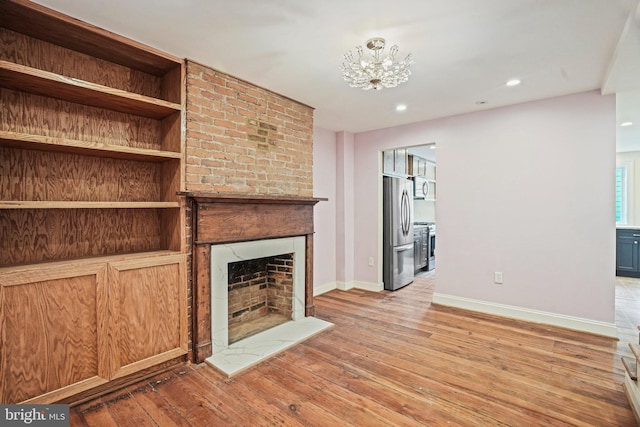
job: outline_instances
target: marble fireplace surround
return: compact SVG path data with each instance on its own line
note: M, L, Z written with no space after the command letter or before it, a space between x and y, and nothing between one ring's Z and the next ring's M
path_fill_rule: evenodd
M228 264L235 262L286 254L293 254L294 263L293 280L293 293L292 320L296 321L305 317L304 284L304 270L297 268L296 264L300 264L300 260L304 260L305 252L305 246L304 237L300 237L272 239L212 245L211 250L211 279L212 287L211 291L212 319L212 353L215 354L225 350L229 347L229 337L228 330L229 316L228 305L229 301L228 282Z
M316 203L327 199L286 196L256 196L184 192L187 202L191 209L192 249L192 346L193 362L198 363L205 361L221 348L213 345L212 322L216 322L219 312L212 307L211 277L212 247L237 243L273 239L294 238L291 244L298 247L298 251L304 254L304 269L297 268L304 278L299 285L304 291L295 296L298 307L298 318L303 322L319 320L311 317L315 314L313 302L313 208ZM282 326L299 323L299 321L285 323L262 334L268 333ZM240 344L253 337L250 337L232 345ZM285 331L286 334L297 332Z

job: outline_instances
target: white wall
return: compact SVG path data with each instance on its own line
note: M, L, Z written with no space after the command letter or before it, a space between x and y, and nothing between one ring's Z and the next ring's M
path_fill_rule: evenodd
M614 205L615 129L615 102L613 96L603 96L594 91L359 134L355 135L355 236L354 269L356 280L374 283L381 281L381 269L367 267L367 256L375 256L377 267L380 255L380 183L379 162L380 152L385 149L436 142L438 153L437 250L436 293L614 324L615 228ZM493 271L504 272L504 285L493 284Z

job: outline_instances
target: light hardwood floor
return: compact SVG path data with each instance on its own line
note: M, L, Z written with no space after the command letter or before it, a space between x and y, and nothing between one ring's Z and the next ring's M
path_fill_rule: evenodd
M511 320L431 304L433 280L423 279L397 292L333 291L316 298L317 317L333 322L335 327L294 347L231 379L227 379L207 365L187 365L110 395L72 408L71 426L252 426L269 425L292 426L390 426L635 426L635 421L622 387L624 371L619 356L630 355L626 340L637 341L640 310L640 281L621 279L617 286L617 323L622 333L620 341L556 328Z
M616 285L616 319L615 323L618 328L618 334L621 340L625 339L634 342L638 341L638 327L640 324L640 279L618 277Z

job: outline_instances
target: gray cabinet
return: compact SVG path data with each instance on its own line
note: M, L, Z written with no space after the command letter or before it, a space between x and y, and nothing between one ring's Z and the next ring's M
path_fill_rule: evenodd
M616 276L636 277L640 278L640 253L639 249L640 243L640 229L616 229Z
M414 269L416 272L426 267L428 258L428 242L429 234L427 226L420 226L414 225L414 230L413 234L414 238Z

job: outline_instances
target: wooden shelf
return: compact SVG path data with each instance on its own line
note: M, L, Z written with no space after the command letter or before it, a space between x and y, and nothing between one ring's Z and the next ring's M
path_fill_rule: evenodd
M162 119L181 111L181 105L158 99L153 98L76 79L6 61L0 60L0 86L68 101L130 114L138 115L155 119Z
M121 159L160 162L172 159L182 159L182 153L145 149L140 149L123 146L113 145L62 138L58 138L14 132L0 130L0 141L6 146L28 149L63 152Z
M180 208L179 202L117 202L85 201L0 201L0 209L143 209L166 208Z

